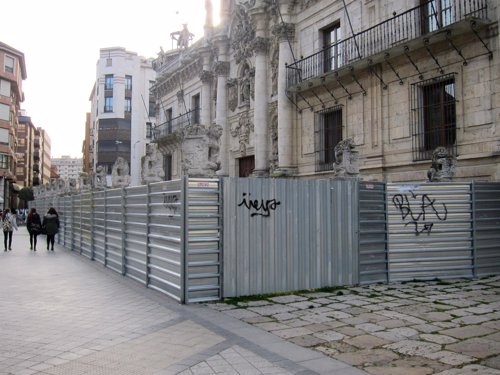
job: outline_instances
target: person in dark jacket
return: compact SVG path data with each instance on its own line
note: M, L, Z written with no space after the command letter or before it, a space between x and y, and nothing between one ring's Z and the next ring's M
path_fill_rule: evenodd
M30 250L36 251L37 240L37 236L42 232L42 226L41 219L35 208L31 208L26 221L27 229L30 235Z
M59 219L58 214L54 207L50 207L46 215L44 216L42 226L45 230L47 237L47 251L51 247L50 251L54 251L55 236L58 232L59 228Z

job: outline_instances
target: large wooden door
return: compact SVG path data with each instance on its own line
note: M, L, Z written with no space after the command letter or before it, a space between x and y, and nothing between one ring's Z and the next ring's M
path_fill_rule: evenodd
M246 156L248 157L239 158L239 177L246 177L250 176L253 172L255 167L255 160L254 156Z

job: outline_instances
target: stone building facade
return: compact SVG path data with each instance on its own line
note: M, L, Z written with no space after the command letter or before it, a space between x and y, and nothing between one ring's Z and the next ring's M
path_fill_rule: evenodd
M357 170L363 179L398 182L427 180L430 168L442 176L441 167L452 166L455 180L500 180L500 67L498 25L500 6L493 0L372 1L290 0L221 0L221 24L212 27L211 15L207 13L204 37L195 44L159 54L153 65L158 78L153 89L157 102L157 120L152 129L153 141L162 153L166 179L187 176L277 176L303 178L345 177L345 170ZM342 162L355 159L360 166L339 168L339 142L345 151L353 150L355 157L344 157ZM445 156L431 160L437 147ZM211 3L206 0L206 9L211 10ZM439 160L448 160L446 165L439 164Z

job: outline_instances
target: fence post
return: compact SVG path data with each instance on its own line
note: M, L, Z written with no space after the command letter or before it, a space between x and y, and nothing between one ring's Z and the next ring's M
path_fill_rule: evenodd
M188 204L188 179L185 175L182 179L181 194L181 252L180 256L181 264L180 270L181 274L181 290L180 301L183 305L188 299L188 267L187 262L188 240L189 234L187 233L188 229L188 221L187 217L189 213L188 210L189 205Z
M126 251L125 253L126 240L126 191L125 187L122 187L121 192L121 213L122 211L121 220L121 226L122 232L121 247L122 269L122 275L126 275Z
M471 190L471 211L472 211L471 223L472 229L471 227L472 240L471 238L472 260L472 274L473 278L477 278L477 260L476 237L476 206L476 192L475 181L473 180L470 186Z
M94 234L95 213L94 192L93 190L90 190L90 259L94 261L95 255L94 244L94 242L95 244L93 232Z
M106 188L104 191L103 204L104 227L103 252L104 259L103 263L104 267L107 267L107 204L106 206L107 198L107 191Z
M145 285L148 286L149 284L149 267L150 245L150 233L151 211L151 188L150 183L147 183L146 188L146 247L145 252L146 250L145 265Z

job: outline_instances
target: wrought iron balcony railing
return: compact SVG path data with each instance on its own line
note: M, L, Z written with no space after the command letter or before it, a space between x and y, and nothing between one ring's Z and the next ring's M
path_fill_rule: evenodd
M293 63L287 66L287 88L298 85L307 80L337 71L363 59L367 59L374 55L381 54L397 46L403 46L412 40L446 28L455 23L466 20L487 20L487 0L452 0L440 1L432 0L406 11L338 43L333 44L314 54Z
M195 124L199 123L200 115L200 108L196 108L191 110L186 113L171 119L165 122L158 125L152 129L153 140L158 141L163 138L167 137L176 131L186 126L191 124Z

